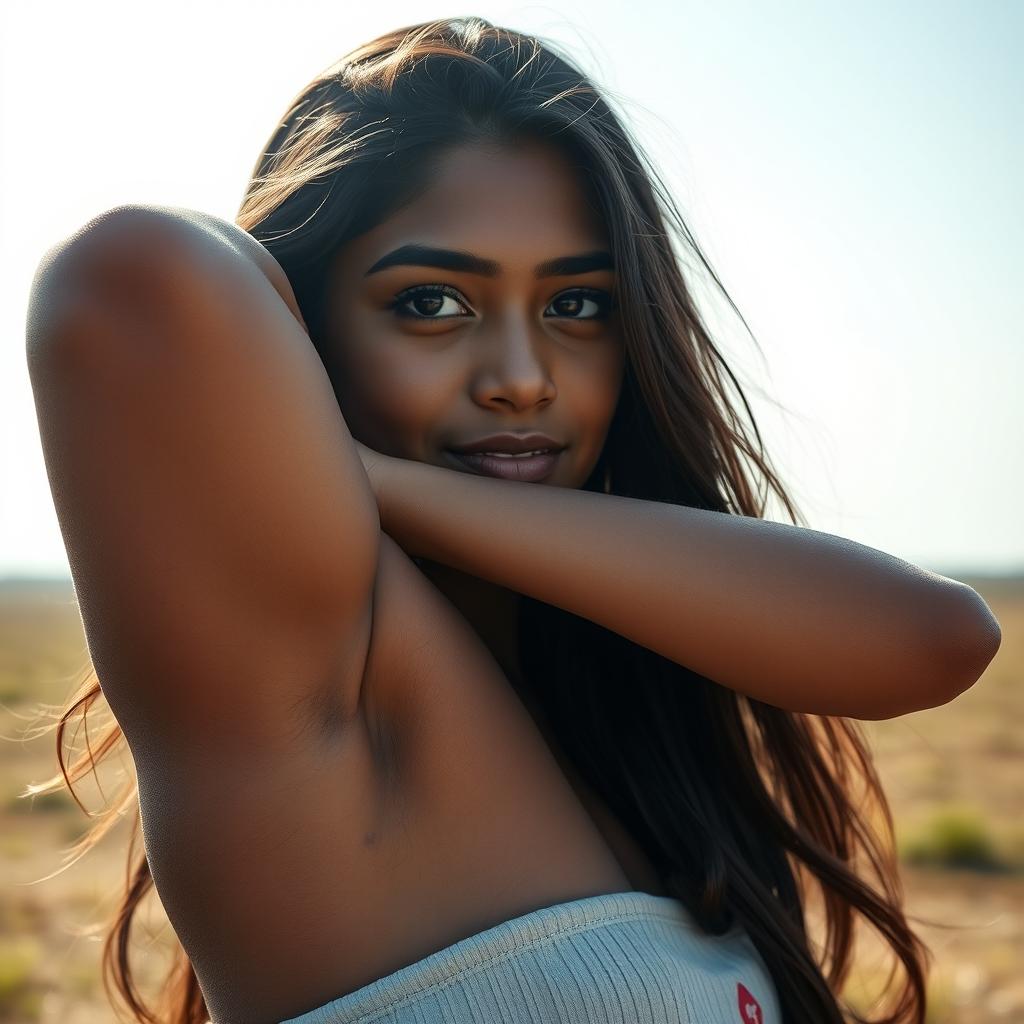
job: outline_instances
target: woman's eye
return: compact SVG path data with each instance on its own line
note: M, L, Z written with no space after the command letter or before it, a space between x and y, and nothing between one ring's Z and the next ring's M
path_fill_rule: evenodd
M443 319L461 315L454 310L461 308L465 314L469 312L456 290L446 285L421 285L406 289L397 295L391 307L397 315L412 319Z
M409 319L436 320L462 317L472 314L458 292L450 286L441 284L413 286L399 293L389 307L399 316ZM614 307L611 295L603 290L578 288L566 291L557 296L545 311L545 316L578 320L596 320L605 319Z
M548 309L555 308L556 312L552 316L581 320L593 320L605 318L612 308L611 296L606 292L595 289L575 289L562 293L553 300Z

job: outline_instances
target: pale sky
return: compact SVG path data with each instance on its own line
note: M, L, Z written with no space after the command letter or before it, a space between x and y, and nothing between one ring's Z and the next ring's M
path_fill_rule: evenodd
M855 539L945 575L1024 570L1024 197L1024 64L1024 4L1012 0L827 3L568 0L554 6L480 3L464 9L424 2L346 3L177 2L173 4L7 0L0 11L2 106L0 126L0 328L0 575L70 575L43 463L24 353L24 320L32 275L45 249L105 209L128 202L190 207L233 219L255 159L290 99L311 77L353 47L391 29L436 17L472 14L555 41L603 85L660 171L761 347L723 317L720 342L746 389L768 450L812 528Z

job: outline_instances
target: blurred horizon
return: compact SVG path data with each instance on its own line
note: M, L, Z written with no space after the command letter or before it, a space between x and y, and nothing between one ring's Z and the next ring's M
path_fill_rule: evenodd
M972 580L979 581L988 581L998 584L1003 582L1024 585L1024 567L1019 566L1000 571L984 571L965 566L941 566L930 570L950 578L968 582ZM65 584L73 587L73 580L70 574L65 575L55 574L51 575L19 572L0 573L0 588L12 588L20 586L49 585Z

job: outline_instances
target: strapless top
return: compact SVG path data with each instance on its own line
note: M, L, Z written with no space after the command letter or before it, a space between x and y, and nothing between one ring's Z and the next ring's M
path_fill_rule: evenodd
M704 934L679 899L635 891L591 896L538 909L468 937L339 998L305 1012L280 1024L527 1024L783 1024L773 981L747 933L738 925L720 937Z

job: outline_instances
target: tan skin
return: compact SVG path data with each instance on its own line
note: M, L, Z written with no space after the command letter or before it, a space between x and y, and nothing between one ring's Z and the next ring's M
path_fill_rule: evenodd
M196 970L213 1024L281 1021L355 990L471 935L534 910L603 893L660 890L658 876L627 832L580 782L515 691L513 592L435 563L417 566L369 508L386 505L364 479L345 424L371 456L468 484L470 474L441 470L444 447L505 430L540 430L568 446L550 488L523 488L531 495L576 495L599 457L621 384L622 351L615 325L543 316L557 296L581 287L612 289L611 272L537 280L534 265L607 245L558 154L535 148L454 152L424 196L341 252L330 284L332 351L345 421L320 358L309 344L283 271L256 240L233 225L196 211L125 209L55 254L63 264L34 293L35 320L63 321L36 331L34 367L53 472L76 466L62 481L64 523L89 593L81 592L105 694L135 757L148 861L161 901ZM488 278L407 266L365 276L382 255L409 241L464 250L501 264L501 274ZM440 279L456 289L473 316L440 326L402 320L388 307L400 289ZM98 275L132 283L53 317L69 273L87 294ZM139 579L162 580L157 606L137 600ZM122 490L108 485L116 471L137 500L126 510ZM139 286L155 298L152 308L136 300ZM509 482L473 477L506 492Z
M461 147L447 154L431 187L408 207L340 249L329 280L329 344L339 402L352 435L374 451L458 470L443 449L505 430L520 432L537 430L568 446L543 486L579 488L590 475L602 449L621 386L625 356L616 312L609 306L616 274L607 268L569 276L534 277L535 264L560 257L609 250L603 224L585 202L572 164L556 149L537 142L530 145ZM515 593L489 582L424 558L419 567L473 626L512 682L517 683ZM388 252L410 243L461 251L487 258L499 266L494 276L423 266L391 266L366 276L366 271ZM422 318L398 315L392 305L403 290L422 285L447 285L458 294L408 293L398 307Z

